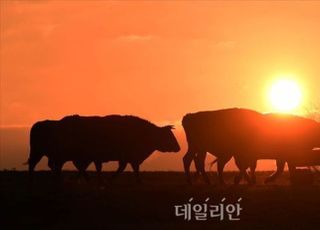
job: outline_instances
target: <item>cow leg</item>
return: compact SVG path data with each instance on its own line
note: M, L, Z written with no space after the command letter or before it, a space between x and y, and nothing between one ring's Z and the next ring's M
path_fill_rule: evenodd
M54 163L52 159L48 157L48 167L51 168L49 169L53 171L54 169Z
M281 160L276 160L277 169L276 172L273 173L265 179L264 183L266 183L273 182L277 177L283 173L285 165L285 161Z
M113 180L117 178L119 174L123 172L127 165L127 162L121 161L119 161L119 166L117 170L115 170L117 171L113 173L111 177L111 182L113 182Z
M226 164L231 158L231 156L225 157L227 156L221 156L221 157L219 156L217 160L217 171L219 182L220 185L224 185L225 184L223 176L223 171Z
M79 172L78 171L77 179L81 178L81 176L83 176L87 182L88 180L89 182L89 178L86 172L87 167L89 166L90 162L85 161L81 161L82 160L78 161L73 161L74 166L76 167Z
M290 176L290 180L291 184L294 182L296 171L296 167L290 163L288 161L288 167Z
M235 163L237 166L240 172L235 176L234 180L234 184L237 185L239 184L242 178L242 177L246 176L246 179L249 179L247 178L248 176L246 170L248 168L247 164L243 161L238 161L240 160L235 157Z
M195 157L195 153L192 151L188 150L184 157L183 158L184 169L186 178L188 183L190 184L192 183L190 175L190 166L192 161Z
M234 184L237 185L238 185L243 177L246 177L247 180L250 181L250 179L247 173L245 168L241 168L239 174L235 176L234 180Z
M130 163L131 165L135 175L136 181L137 184L141 184L142 182L139 175L139 168L140 164L135 162L134 163L132 162Z
M194 176L194 181L197 181L199 178L201 174L199 165L198 160L199 162L198 157L195 153L195 158L193 159L195 164L195 168L196 170Z
M198 172L200 172L205 182L205 183L210 184L210 181L208 176L205 170L205 164L206 152L199 152L197 155L197 157L195 159L196 168Z
M89 166L90 162L84 162L86 161L82 162L81 163L81 167L79 172L81 176L82 175L85 179L87 181L89 181L89 177L86 170L87 170L88 166Z
M55 178L56 183L60 183L61 181L61 173L63 165L63 162L59 161L54 161L53 166L53 170Z
M42 156L41 154L34 154L30 153L30 157L31 156L28 160L28 164L29 178L29 183L33 183L34 170L36 165L37 165L40 160L41 160Z
M81 166L79 162L77 161L73 161L72 160L73 164L78 171L78 173L76 177L76 179L79 179L81 176L81 172L80 174L81 168Z
M101 178L102 166L102 162L98 161L94 161L95 166L97 173L98 182L101 183Z
M194 175L194 181L197 181L200 176L201 173L200 172L197 167L196 165L196 171ZM195 160L196 162L196 159Z
M246 176L247 180L248 183L251 184L256 184L256 177L255 172L257 164L257 161L256 161L254 162L250 165L250 173L251 179L250 181L250 177L248 181L248 175Z

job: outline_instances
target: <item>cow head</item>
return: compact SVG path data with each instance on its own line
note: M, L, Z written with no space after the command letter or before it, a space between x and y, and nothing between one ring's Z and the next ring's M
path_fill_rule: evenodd
M180 147L172 131L173 127L174 128L172 125L169 125L167 126L162 127L159 129L158 142L157 140L158 144L157 150L158 150L162 152L176 152L180 151Z

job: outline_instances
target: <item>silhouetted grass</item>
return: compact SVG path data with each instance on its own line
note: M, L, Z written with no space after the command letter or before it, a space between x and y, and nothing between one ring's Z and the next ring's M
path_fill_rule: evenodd
M134 176L129 172L123 173L113 185L109 184L110 172L103 173L103 179L106 185L102 187L98 184L94 173L90 172L91 181L77 180L75 172L63 172L64 181L59 187L54 183L51 173L46 171L37 172L33 186L28 186L28 176L26 172L12 171L4 171L0 173L1 179L1 229L110 229L139 227L143 229L166 229L170 228L181 229L200 228L221 229L227 228L254 229L301 229L318 228L320 224L320 188L318 176L315 185L309 186L290 186L287 173L281 177L277 183L264 185L263 181L270 172L257 172L257 179L258 185L254 186L241 185L236 187L232 185L234 173L226 173L227 186L205 185L200 181L192 186L186 185L183 173L177 172L146 172L140 173L144 183L140 185L135 184ZM243 209L240 221L232 222L226 220L221 222L215 219L202 222L198 221L185 222L181 217L174 216L174 205L185 203L191 197L202 203L209 196L216 204L225 196L229 201L242 197L241 205ZM212 182L217 181L215 175L210 174Z

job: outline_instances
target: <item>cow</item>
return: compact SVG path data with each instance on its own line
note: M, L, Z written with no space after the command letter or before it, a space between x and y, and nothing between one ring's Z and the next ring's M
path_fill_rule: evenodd
M277 171L267 178L266 183L274 180L283 172L285 164L287 161L290 175L294 175L296 166L307 166L318 163L319 155L318 153L312 150L320 146L320 124L313 120L293 115L283 114L265 114L261 124L259 125L254 133L254 137L251 144L238 149L234 156L236 164L241 172L234 181L238 184L242 177L246 174L245 170L249 167L254 167L258 159L275 159L277 162Z
M195 160L197 169L203 176L205 181L209 181L204 169L204 160L207 151L213 154L217 157L219 182L224 184L222 175L224 165L233 156L240 171L239 175L235 177L235 183L238 184L244 175L249 183L255 183L255 172L256 164L258 159L275 159L277 162L277 171L265 180L267 182L272 181L282 173L285 163L288 162L290 172L294 172L295 164L304 158L308 159L310 156L305 156L304 153L309 153L312 149L320 146L320 132L319 123L312 120L292 115L276 114L262 114L251 110L234 108L221 110L200 112L186 115L183 120L183 126L185 130L189 147L187 152L183 159L187 179L190 183L190 173L189 169L191 161ZM250 179L245 170L250 167L251 177ZM298 155L298 161L295 159Z
M190 172L190 165L193 159L195 161L197 170L202 174L202 176L206 183L210 183L209 179L205 171L204 162L207 151L217 157L219 183L224 185L223 174L223 170L225 165L232 157L237 150L242 146L250 143L253 137L252 132L259 123L263 119L263 115L255 111L247 109L231 108L232 109L227 109L212 111L203 111L185 115L182 121L182 125L185 131L188 144L188 149L183 159L185 173L188 183L191 183ZM249 182L250 180L247 174L246 178ZM255 169L254 164L251 168Z
M144 119L134 116L109 115L102 117L97 116L85 117L76 115L74 116L68 116L58 121L45 121L36 123L31 129L30 140L29 173L32 174L36 165L44 155L48 156L51 166L56 173L59 174L63 165L67 161L74 161L83 171L92 162L100 163L110 161L119 161L119 169L115 172L114 177L123 171L129 163L132 167L136 176L136 181L140 183L139 170L140 164L152 154L156 150L163 152L178 152L180 147L172 131L173 126L159 127ZM58 125L50 125L56 123Z

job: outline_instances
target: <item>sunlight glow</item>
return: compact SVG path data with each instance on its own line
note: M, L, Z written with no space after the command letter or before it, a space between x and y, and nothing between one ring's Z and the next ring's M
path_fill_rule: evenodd
M299 107L301 103L302 94L299 85L296 81L287 79L283 79L276 81L272 86L269 93L269 97L272 107L278 112L291 112Z

